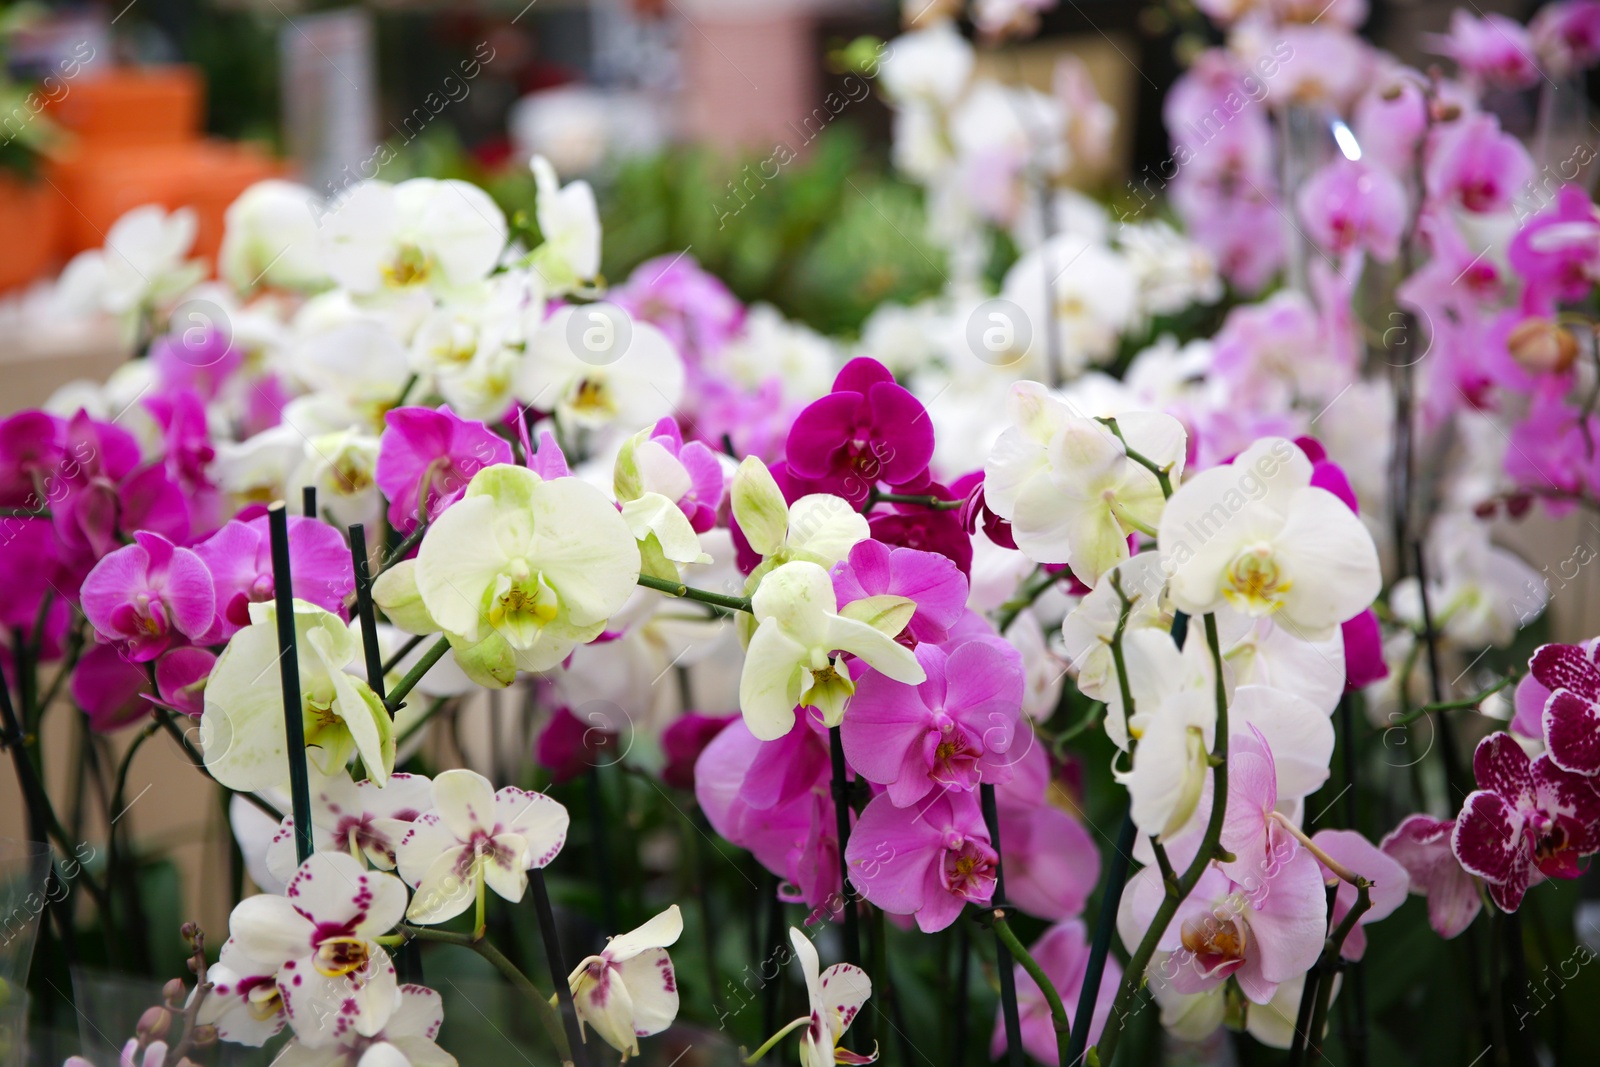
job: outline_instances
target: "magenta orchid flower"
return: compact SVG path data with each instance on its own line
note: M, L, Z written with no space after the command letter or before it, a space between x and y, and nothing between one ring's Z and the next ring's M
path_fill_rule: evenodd
M1593 66L1600 57L1600 4L1592 0L1558 0L1540 7L1529 25L1530 38L1540 60L1554 76L1567 75Z
M1031 915L1050 921L1066 920L1082 913L1100 877L1100 850L1080 819L1055 804L1042 801L1024 805L1009 801L1007 791L1001 792L998 810L1000 833L1004 848L1004 870L1008 903Z
M49 506L65 557L85 572L100 558L118 546L118 534L139 530L161 534L176 543L186 541L190 528L190 513L180 487L171 479L163 463L145 464L134 436L114 424L97 421L81 411L65 424L65 451L78 461L61 471L63 496Z
M1090 955L1088 939L1083 921L1073 918L1052 926L1028 949L1065 1004L1075 1005L1080 997ZM1059 1048L1048 1001L1030 974L1019 964L1014 964L1016 993L1021 1023L1022 1044L1030 1056L1041 1063L1058 1062ZM1088 1040L1090 1047L1097 1042L1114 1003L1122 972L1116 959L1107 958L1091 1019ZM989 1049L991 1060L999 1060L1007 1048L1003 1014L998 1012ZM1007 865L1010 865L1010 844L1007 840Z
M720 279L703 269L692 255L680 253L659 256L638 264L623 285L610 291L609 298L635 318L655 324L683 355L692 374L705 360L714 358L744 329L745 307Z
M446 406L438 408L411 407L392 409L385 414L386 428L381 438L374 478L389 503L388 522L396 529L408 533L423 519L430 521L462 495L475 473L486 466L514 461L510 443L481 422L460 418Z
M1534 216L1512 237L1506 256L1523 284L1522 310L1532 314L1552 315L1560 305L1586 298L1600 275L1600 214L1582 186L1566 185L1559 190L1553 207Z
M1481 903L1475 881L1455 857L1450 843L1456 821L1438 819L1425 814L1414 814L1403 820L1380 844L1381 850L1401 865L1409 874L1409 892L1427 898L1430 925L1441 938L1452 939L1467 928L1480 911Z
M182 646L169 649L156 660L155 677L159 700L171 709L197 719L203 714L205 686L218 657L208 649L195 646Z
M1534 47L1527 28L1517 21L1495 12L1478 17L1458 8L1452 13L1449 35L1429 35L1433 43L1432 50L1453 59L1464 73L1494 88L1513 90L1524 89L1536 84L1542 75L1534 59Z
M1297 208L1311 238L1329 252L1341 256L1358 251L1365 251L1381 262L1389 262L1398 254L1400 237L1407 223L1406 192L1399 179L1384 169L1359 161L1340 157L1317 172L1298 192Z
M876 361L862 356L847 363L835 380L832 392L809 405L795 419L787 440L786 457L789 469L801 478L825 483L830 491L860 505L879 482L892 486L906 485L924 477L933 454L934 430L920 401L896 383L888 369Z
M948 652L937 646L920 643L914 652L927 677L917 686L898 682L871 670L859 678L850 710L840 730L849 765L868 781L887 786L887 797L898 807L912 806L936 789L970 793L981 783L997 784L1012 778L1010 751L1017 732L1025 684L1021 655L1004 641L979 639L963 642Z
M250 622L249 605L272 600L275 595L267 517L262 515L245 522L233 520L193 548L196 555L206 564L215 582L215 610L213 624L203 643L221 643ZM348 545L335 528L317 519L291 515L287 521L294 597L342 616L345 598L354 591L354 578Z
M198 639L210 626L216 602L211 573L195 552L177 547L160 535L141 531L134 534L135 543L113 551L101 559L84 581L80 595L83 612L101 640L112 645L134 662L149 662L164 652L178 635Z
M1403 904L1410 890L1410 876L1405 866L1373 844L1358 832L1350 830L1323 830L1312 836L1312 841L1322 852L1345 868L1369 882L1369 908L1348 933L1341 949L1342 958L1349 960L1361 960L1368 945L1364 927L1388 917ZM1329 928L1337 928L1357 900L1358 888L1343 879L1337 879L1338 883ZM1338 877L1318 859L1325 883L1331 884Z
M666 761L661 771L662 780L669 786L690 791L695 790L695 767L700 756L713 739L737 719L738 715L706 715L695 713L687 713L666 728L662 733L661 742Z
M1579 645L1549 644L1538 648L1530 660L1530 678L1547 693L1539 719L1540 729L1551 761L1564 771L1589 777L1600 774L1600 664L1600 637ZM1520 702L1524 691L1520 685L1517 694Z
M1516 912L1528 887L1547 877L1570 879L1579 876L1579 859L1600 850L1600 794L1593 779L1561 769L1547 754L1533 761L1511 736L1495 732L1480 742L1474 756L1474 772L1479 789L1466 798L1451 837L1452 850L1463 868L1484 880L1494 901L1503 910Z
M1464 117L1440 130L1430 152L1425 174L1425 183L1430 199L1475 214L1510 211L1515 199L1534 177L1534 165L1526 149L1512 136L1503 132L1493 114L1483 113Z
M905 597L915 602L915 610L905 631L916 642L942 642L965 611L968 594L967 578L953 561L943 554L887 545L875 539L866 539L854 545L846 559L835 566L832 572L834 587L840 609L853 602L876 596Z
M118 649L108 644L95 644L83 653L73 671L70 688L74 703L85 712L90 728L98 733L110 733L144 717L150 710L146 697L149 692L148 676L144 668L123 655Z
M968 902L986 906L992 898L999 856L990 843L975 793L941 792L912 807L899 808L886 793L872 800L862 813L845 850L853 884L867 900L890 914L915 916L918 927L927 934L950 927Z

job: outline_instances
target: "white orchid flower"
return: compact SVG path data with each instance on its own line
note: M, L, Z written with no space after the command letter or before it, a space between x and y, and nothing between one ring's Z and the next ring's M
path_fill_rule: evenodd
M371 1036L346 1033L336 1046L312 1048L297 1040L284 1047L273 1061L273 1067L456 1067L457 1060L437 1046L435 1040L443 1020L443 1000L436 991L417 985L400 986L400 1004L381 1032Z
M830 573L812 562L794 561L777 567L762 578L751 601L756 627L748 648L740 680L739 701L746 725L759 740L775 740L792 729L796 705L817 707L826 726L839 726L854 688L848 666L835 652L850 653L888 677L905 684L920 684L926 677L913 652L868 623L840 615Z
M635 591L641 558L632 532L611 502L596 487L572 477L545 480L527 468L503 464L483 468L471 480L462 498L435 519L421 543L414 572L416 588L429 617L445 632L466 645L489 641L504 645L507 657L521 670L544 671L561 662L576 645L593 640Z
M1209 756L1215 740L1216 713L1215 674L1208 647L1198 634L1191 635L1180 652L1168 634L1152 627L1124 634L1124 653L1135 710L1124 726L1120 694L1108 701L1107 732L1121 748L1136 740L1130 770L1114 770L1116 779L1129 789L1131 817L1144 833L1167 840L1187 827L1199 804L1210 770Z
M516 372L514 386L517 397L530 407L553 412L562 424L596 430L615 425L629 427L648 425L673 412L682 396L685 373L681 358L669 339L651 323L629 318L611 305L566 306L547 319L533 334Z
M218 659L207 684L201 723L201 741L208 773L231 789L250 792L289 781L289 758L281 688L275 603L269 601L250 604L250 624L238 631ZM362 656L360 642L343 621L324 609L297 599L294 608L305 742L321 772L334 775L358 754L372 779L380 785L387 781L395 753L391 719L383 704L365 681L345 671L345 667Z
M312 437L305 441L300 463L289 476L288 483L292 499L308 486L317 488L318 508L331 515L340 528L356 523L372 523L383 502L375 479L380 437L353 427Z
M542 156L534 155L529 162L538 188L534 212L544 242L529 256L529 262L550 288L552 295L562 295L594 280L599 275L602 233L594 194L588 182L580 180L561 186L553 165Z
M1064 650L1076 675L1078 688L1085 696L1108 703L1120 700L1118 676L1115 667L1112 644L1122 612L1123 596L1131 603L1125 630L1158 627L1165 634L1172 620L1162 607L1165 578L1157 553L1144 552L1104 573L1093 589L1065 617L1061 630Z
M317 222L320 200L309 187L288 181L269 179L250 185L225 211L224 236L218 256L218 273L238 292L247 293L262 285L304 292L318 290L331 282L323 262Z
M392 874L368 870L347 854L315 853L300 867L281 896L262 894L247 898L234 908L229 920L230 942L243 957L272 967L273 981L288 1021L301 1043L312 1048L330 1045L349 1031L368 1038L382 1031L401 1001L394 964L375 938L388 934L402 919L406 905L406 887ZM273 1005L258 981L243 996L262 1013Z
M508 229L503 213L485 191L465 181L417 178L394 185L379 181L361 182L328 211L323 221L323 257L328 271L340 285L357 295L403 292L423 287L439 293L481 282L494 268L505 245Z
M1376 547L1366 527L1336 495L1310 484L1312 464L1298 447L1281 437L1257 440L1230 465L1207 469L1176 490L1160 519L1159 543L1162 560L1170 575L1169 594L1175 606L1197 616L1229 605L1246 615L1270 616L1304 641L1326 640L1339 625L1369 606L1382 587Z
M1010 390L1008 408L1012 424L1001 435L985 464L984 496L990 509L1010 520L1017 546L1036 563L1067 563L1080 581L1093 586L1104 572L1130 557L1127 539L1133 532L1154 533L1166 502L1157 475L1128 455L1134 451L1167 473L1172 485L1181 477L1186 454L1186 434L1181 423L1169 415L1153 412L1126 412L1116 418L1117 433L1100 421L1084 416L1036 382L1019 382Z
M633 931L611 938L601 953L584 958L570 974L569 983L580 1024L592 1027L603 1040L621 1053L623 1061L640 1053L638 1038L664 1031L678 1015L679 997L674 970L666 949L680 938L683 927L679 906L673 905Z
M446 921L478 902L480 923L485 888L512 902L520 901L527 888L527 870L544 867L558 854L565 841L570 816L562 805L543 794L508 786L496 792L488 779L470 770L452 769L435 776L432 783L432 809L417 818L400 841L396 855L401 876L416 890L406 914L414 922L430 924Z
M382 788L370 780L355 782L342 767L330 776L310 767L310 789L314 847L318 851L342 852L364 859L369 865L384 870L394 870L398 845L412 822L432 806L431 781L424 775L402 773L392 774ZM286 883L294 871L297 863L293 816L284 817L266 850L266 863L273 876Z

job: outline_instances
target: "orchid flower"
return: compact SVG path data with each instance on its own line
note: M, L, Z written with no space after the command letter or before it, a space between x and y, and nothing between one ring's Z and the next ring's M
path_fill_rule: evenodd
M371 1037L382 1030L398 1008L401 998L393 962L375 940L398 925L406 908L406 888L393 874L366 870L357 860L340 853L315 853L298 869L282 896L263 894L247 898L234 908L229 920L230 942L243 957L270 967L281 1006L300 1043L313 1048L334 1044L349 1036ZM273 1006L271 997L258 980L249 990L236 990L256 1012L265 1014Z
M423 540L414 569L415 587L428 614L449 635L471 645L492 638L505 647L518 669L538 671L555 666L577 645L595 639L632 594L640 569L639 552L627 525L598 489L574 478L546 480L527 468L499 464L479 470L460 499L433 522Z
M141 531L134 534L135 542L105 555L84 580L80 594L83 612L102 640L110 643L133 662L148 662L163 653L178 635L199 639L210 626L215 596L211 574L199 557L189 549L176 547L161 535Z
M1099 421L1079 415L1074 407L1034 382L1021 382L1013 386L1007 402L1010 421L985 463L984 491L987 505L1012 523L1011 534L1024 554L1039 563L1067 563L1081 582L1093 586L1101 575L1129 557L1128 537L1135 532L1153 533L1162 516L1165 499L1157 476L1128 455L1133 450L1165 472L1174 485L1183 474L1187 437L1180 422L1166 414L1132 411L1116 418L1117 432Z
M274 1067L456 1067L457 1060L437 1046L435 1039L443 1021L443 1000L436 991L417 985L399 986L400 1003L385 1026L374 1035L345 1032L337 1045L313 1047L298 1038L283 1048L273 1060Z
M245 791L280 785L289 780L289 759L302 755L288 752L282 693L278 683L280 657L276 604L269 602L250 605L250 624L237 632L219 657L206 686L200 736L208 773L230 788ZM396 755L390 713L365 681L344 670L362 654L359 640L339 617L303 600L293 601L305 740L323 774L333 775L358 754L374 783L386 783Z
M862 813L845 849L853 884L867 900L890 914L915 916L918 927L927 934L941 930L955 922L968 902L985 906L992 898L999 861L974 793L940 792L907 808L896 807L887 793L874 798Z
M218 256L218 272L238 293L247 293L260 285L305 292L315 291L331 283L323 262L316 214L321 205L314 191L300 184L271 178L251 185L229 206L225 214L224 237Z
M521 901L527 887L527 870L546 867L565 843L569 817L565 807L543 794L506 786L496 792L487 778L470 770L454 769L442 772L432 781L432 808L414 820L395 850L400 874L416 890L406 914L413 921L431 925L455 917L477 901L480 929L485 888L490 888L509 902Z
M543 156L535 155L528 162L538 187L534 213L544 242L529 256L529 262L546 282L552 295L563 295L591 282L599 274L602 236L593 190L588 182L579 180L560 186L555 169Z
M609 305L571 305L561 308L535 330L514 372L514 395L530 408L553 412L563 425L595 430L616 426L631 428L671 414L683 395L685 372L681 358L662 332L647 322L621 319L623 313Z
M798 560L831 567L843 560L854 545L868 538L871 533L866 518L843 498L823 492L804 495L789 505L768 467L756 456L747 456L733 478L730 494L732 514L749 546L771 566Z
M678 905L674 905L631 932L611 938L601 953L581 960L568 978L580 1023L592 1028L608 1044L622 1053L623 1061L640 1053L638 1038L658 1033L670 1026L678 1013L679 999L674 969L666 951L682 934L682 920Z
M1450 843L1456 821L1436 819L1425 814L1415 814L1404 819L1380 844L1381 850L1402 866L1409 875L1409 893L1427 897L1430 925L1441 938L1452 939L1468 927L1478 914L1481 904L1475 881L1455 857Z
M441 292L479 282L494 268L506 241L507 227L503 212L483 190L464 181L417 178L394 185L378 181L361 181L327 211L322 221L324 263L329 274L354 294L400 293L418 286Z
M817 950L805 933L791 926L789 937L805 981L809 1002L809 1014L796 1019L784 1027L745 1061L754 1063L787 1034L802 1027L799 1058L803 1067L833 1067L837 1065L860 1065L874 1062L877 1058L876 1048L871 1055L857 1054L840 1046L843 1036L871 994L871 980L861 968L851 964L836 964L822 971Z
M1335 494L1311 484L1312 464L1301 450L1282 438L1264 438L1247 449L1232 464L1205 470L1177 489L1160 518L1160 556L1170 575L1168 590L1174 606L1197 616L1229 605L1249 616L1271 615L1304 640L1319 640L1370 605L1382 586L1376 550L1367 528Z
M310 783L314 845L317 851L343 851L381 870L394 870L398 845L417 817L431 807L431 781L421 774L392 773L382 788L369 779L356 783L342 767L332 775L323 775L313 766ZM296 863L294 817L286 815L266 852L266 864L275 876L286 881L292 876Z
M751 601L755 625L740 678L739 703L747 724L757 737L769 741L789 732L797 705L817 708L825 725L834 727L843 721L846 705L855 688L848 665L835 652L849 653L895 681L918 685L927 676L913 653L880 629L839 612L832 581L824 569L812 562L786 562L763 577Z
M1600 653L1600 638L1579 645L1549 644L1537 649L1529 663L1529 677L1548 693L1540 718L1540 730L1552 762L1564 771L1591 777L1600 774L1600 667L1596 664Z

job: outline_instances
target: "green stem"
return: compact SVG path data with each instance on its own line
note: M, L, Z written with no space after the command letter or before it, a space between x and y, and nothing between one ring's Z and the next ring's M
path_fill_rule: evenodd
M1100 418L1096 420L1107 426L1122 444L1128 459L1147 469L1156 477L1165 498L1170 498L1173 491L1169 469L1159 467L1151 460L1129 446L1120 429L1115 418Z
M1059 574L1046 571L1040 566L1016 595L1002 604L996 622L999 632L1004 634L1022 611L1029 607L1056 583Z
M399 562L403 561L407 555L423 538L430 524L424 518L418 524L414 530L403 538L388 555L379 571L379 575L387 571Z
M1432 702L1424 705L1394 720L1394 725L1408 725L1431 713L1455 710L1477 709L1489 697L1503 690L1513 684L1518 679L1513 675L1504 678L1475 695L1457 700Z
M742 1062L747 1065L754 1065L784 1038L795 1030L811 1021L810 1015L797 1018L786 1025L766 1041L756 1050L743 1058Z
M455 945L473 950L497 969L512 985L525 994L534 1007L540 1021L556 1048L561 1061L568 1067L573 1063L572 1051L559 1019L549 1001L529 978L487 940L466 934L438 930L402 923L398 929L408 938Z
M1068 1067L1068 1045L1070 1038L1070 1024L1065 1007L1054 984L1011 929L1001 910L997 909L992 913L992 926L997 936L1005 945L1014 960L1019 963L1035 982L1046 999L1056 1034L1061 1067Z
M1316 1059L1322 1059L1322 1037L1327 1025L1327 1019L1332 996L1335 972L1338 968L1343 944L1361 917L1371 906L1369 890L1370 884L1364 878L1356 881L1357 899L1338 927L1329 935L1317 964L1320 980L1317 985L1315 1005L1307 1032L1304 1050L1309 1053L1314 1046ZM1299 1056L1291 1060L1293 1067L1298 1067Z
M449 702L449 698L441 697L435 699L425 712L414 722L409 725L405 732L396 738L396 746L397 750L406 743L414 736Z
M751 599L747 597L724 595L657 578L652 576L641 574L638 578L638 585L675 597L684 598L729 610L734 610L752 613Z
M403 659L420 644L425 640L427 635L421 634L411 636L390 658L381 665L382 673L386 675L394 670Z
M384 703L392 715L397 712L408 695L428 672L451 648L448 638L441 636L434 644L427 649L418 661L397 684Z
M1215 678L1215 697L1217 716L1212 762L1214 766L1213 806L1203 839L1193 861L1176 881L1168 884L1166 895L1143 938L1131 956L1111 1011L1105 1031L1095 1051L1098 1063L1110 1067L1133 1002L1143 986L1145 972L1160 940L1183 902L1192 891L1217 853L1226 809L1228 768L1226 761L1229 737L1227 696L1218 629L1214 614L1206 614L1204 618L1206 637L1212 656Z
M965 501L944 499L927 494L906 494L874 490L869 493L867 502L863 509L864 513L877 503L898 503L924 506L934 510L959 510Z

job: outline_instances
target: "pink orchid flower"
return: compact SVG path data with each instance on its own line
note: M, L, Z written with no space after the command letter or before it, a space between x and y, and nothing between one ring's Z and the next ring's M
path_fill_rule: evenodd
M113 551L101 559L84 581L80 594L83 611L101 640L112 645L134 662L149 662L164 652L178 635L198 639L210 626L216 600L211 573L196 552L177 547L160 535L141 531L134 534L135 543Z
M887 794L878 796L863 810L845 850L853 884L867 900L890 914L914 915L921 931L930 933L950 927L968 902L986 906L992 898L999 857L990 842L975 792L941 792L911 808L898 808Z
M962 618L968 597L967 578L953 561L943 554L887 545L870 537L854 545L846 559L835 566L832 575L839 608L868 597L884 595L906 597L916 602L916 609L904 632L919 642L941 642L947 639L949 628Z
M1075 918L1051 926L1028 950L1054 985L1064 1004L1075 1005L1080 997L1090 955L1085 925ZM1059 1057L1057 1037L1050 1014L1049 1004L1039 986L1020 964L1014 964L1022 1043L1028 1054L1041 1063L1054 1063ZM1107 958L1091 1020L1088 1042L1091 1046L1097 1042L1112 1008L1121 978L1121 968L1115 959ZM999 1060L1007 1047L1003 1014L998 1012L990 1046L990 1060ZM1006 842L1008 868L1010 863L1010 841Z
M1323 830L1312 836L1313 843L1336 862L1369 882L1369 908L1348 933L1341 949L1342 957L1349 960L1361 960L1367 945L1365 927L1389 916L1403 904L1410 889L1410 875L1403 865L1357 832L1350 830ZM1330 928L1337 928L1359 897L1357 887L1338 877L1318 860L1326 884L1338 881L1332 913L1329 920Z
M1317 172L1299 191L1296 204L1310 236L1327 251L1341 256L1358 251L1365 251L1381 262L1390 262L1398 253L1400 236L1407 223L1407 197L1401 181L1387 170L1340 157Z
M1491 13L1478 18L1461 9L1453 11L1448 35L1430 35L1433 51L1452 58L1466 74L1496 88L1516 90L1527 88L1537 83L1542 75L1534 58L1534 47L1528 31L1522 24L1503 15Z
M1429 147L1425 176L1426 189L1431 200L1477 214L1510 211L1516 197L1534 177L1534 165L1527 151L1516 138L1503 132L1496 118L1489 113L1463 117L1438 131Z
M395 529L409 533L423 517L430 521L462 495L475 472L486 466L514 461L510 443L481 422L462 419L445 406L438 409L411 407L392 409L385 414L386 428L380 440L375 480L389 502L388 520Z
M1481 904L1473 877L1462 868L1450 847L1455 820L1441 820L1425 814L1415 814L1404 819L1380 844L1382 851L1403 866L1410 876L1409 892L1427 897L1430 926L1444 939L1453 938L1469 926L1480 910Z
M271 551L266 515L262 515L245 522L233 520L194 548L195 554L207 565L215 581L215 607L213 623L202 643L212 644L224 641L249 622L249 604L272 600L274 593ZM342 616L345 598L354 591L354 577L348 545L337 530L318 519L291 515L288 520L291 573L294 596Z
M935 645L919 644L914 652L927 677L918 685L901 684L873 670L863 673L840 731L849 764L866 780L886 786L888 799L900 808L916 804L935 789L973 792L981 782L998 783L1011 779L1010 751L1018 726L1025 682L1020 654L1002 641L977 639L958 644L949 652Z
M1479 789L1466 798L1452 834L1451 846L1462 867L1483 879L1497 905L1507 912L1517 910L1528 887L1547 877L1570 879L1579 876L1578 859L1600 850L1600 794L1593 779L1563 770L1546 754L1533 761L1509 734L1495 732L1481 741L1474 755L1474 770Z

